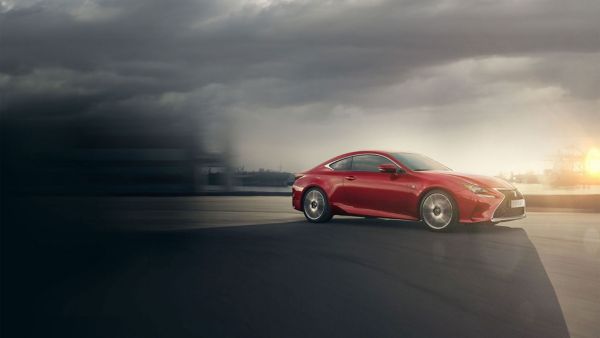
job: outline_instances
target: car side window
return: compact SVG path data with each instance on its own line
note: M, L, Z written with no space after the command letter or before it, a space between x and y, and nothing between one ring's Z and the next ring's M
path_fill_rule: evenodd
M383 164L394 164L391 161L381 156L373 155L358 155L353 157L352 166L351 165L352 171L373 172L379 172L379 166Z
M351 169L352 159L352 157L347 157L349 158L342 159L333 163L329 165L329 167L336 171L347 171Z

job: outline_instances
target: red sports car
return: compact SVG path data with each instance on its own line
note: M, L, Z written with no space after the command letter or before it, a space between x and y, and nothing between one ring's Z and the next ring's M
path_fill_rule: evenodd
M303 212L309 222L325 222L331 219L333 215L346 215L376 217L421 221L432 231L445 231L460 223L476 223L483 222L494 223L519 219L525 217L525 201L521 193L509 183L498 178L458 173L439 163L423 155L405 152L357 151L332 158L305 172L298 174L292 188L292 202L295 209Z

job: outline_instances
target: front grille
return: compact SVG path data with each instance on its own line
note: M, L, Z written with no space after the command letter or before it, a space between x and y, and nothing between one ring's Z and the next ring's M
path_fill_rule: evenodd
M502 218L517 217L521 216L525 214L525 208L523 207L515 208L511 208L511 201L516 200L523 199L523 195L517 190L498 190L504 195L504 199L498 207L494 213L493 218Z

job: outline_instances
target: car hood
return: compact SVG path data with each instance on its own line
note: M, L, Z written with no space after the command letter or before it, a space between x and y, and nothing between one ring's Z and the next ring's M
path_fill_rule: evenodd
M471 183L479 185L483 187L492 188L511 189L515 189L515 187L506 181L500 178L493 177L480 175L476 175L463 173L452 171L421 171L421 173L429 175L450 176L458 178Z

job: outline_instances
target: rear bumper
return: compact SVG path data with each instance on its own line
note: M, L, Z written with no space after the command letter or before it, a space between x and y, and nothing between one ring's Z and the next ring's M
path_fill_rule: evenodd
M292 186L292 204L293 208L297 210L302 211L302 204L301 200L302 198L303 188L299 186L293 185Z

